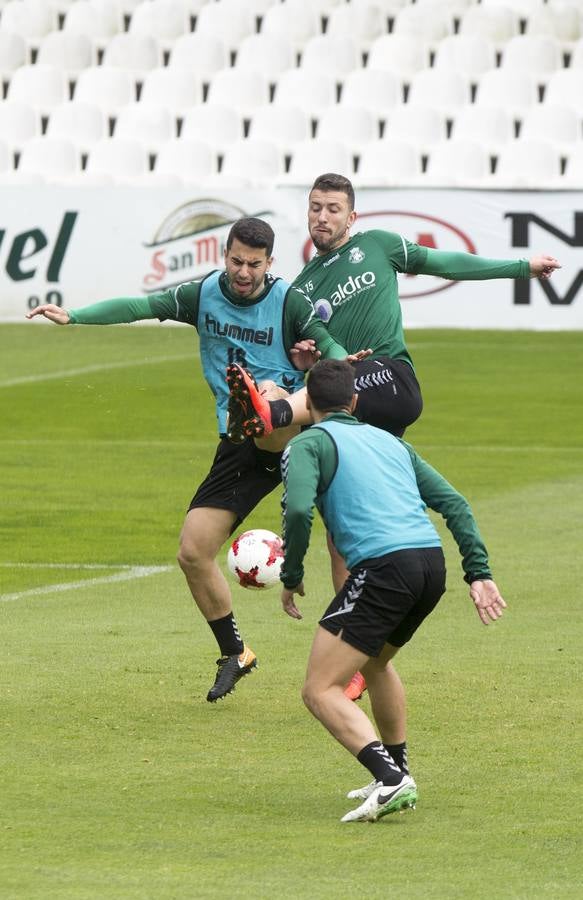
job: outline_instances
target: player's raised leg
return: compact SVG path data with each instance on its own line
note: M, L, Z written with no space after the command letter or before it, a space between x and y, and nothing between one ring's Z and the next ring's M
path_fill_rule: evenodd
M233 615L231 592L216 559L222 546L229 536L236 521L235 513L223 509L198 507L188 511L181 534L178 561L186 579L194 600L212 630L220 649L221 656L217 663L218 667L214 684L207 696L208 702L213 702L231 692L239 679L249 673L257 664L255 654L243 642Z
M262 392L251 373L238 364L232 364L227 367L227 381L230 393L228 412L228 438L234 443L242 443L247 437L260 438L270 435L275 429L286 428L292 425L298 426L309 424L310 418L305 404L306 390L302 389L291 395L282 390L281 396L268 395Z

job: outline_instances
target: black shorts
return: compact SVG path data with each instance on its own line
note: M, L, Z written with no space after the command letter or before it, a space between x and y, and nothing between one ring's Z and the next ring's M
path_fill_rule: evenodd
M421 623L435 607L445 591L445 560L441 547L400 550L379 558L366 561L353 569L343 587L333 600L318 623L333 635L342 632L342 640L371 657L378 656L386 642L398 648L408 642Z
M385 356L374 359L366 359L353 364L355 371L355 388L358 398L355 415L358 420L377 427L400 437L408 426L415 422L421 413L423 405L420 387L412 367L405 360L396 360Z
M237 519L233 526L232 532L258 504L261 500L281 483L281 474L280 467L281 453L272 453L258 449L252 439L247 439L241 444L235 445L225 438L221 438L210 471L198 488L189 506L189 510L200 507L205 507L229 510L236 514Z

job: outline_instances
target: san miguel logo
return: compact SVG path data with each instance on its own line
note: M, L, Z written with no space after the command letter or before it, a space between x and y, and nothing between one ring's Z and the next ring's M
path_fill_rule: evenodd
M359 214L353 233L375 229L379 229L394 232L421 246L452 252L478 253L471 239L457 227L439 218L419 213L400 211L380 211ZM400 284L399 296L401 300L419 298L445 290L457 284L458 282L427 275L420 276L404 274L399 276ZM306 263L314 254L313 242L309 240L305 243L303 256ZM355 263L360 262L364 255L357 247L351 251L349 262Z
M223 266L223 254L228 232L235 221L248 214L235 205L217 199L199 199L180 206L170 214L158 228L152 242L145 245L148 255L147 270L143 278L142 287L145 293L164 290L184 282L200 279L210 272ZM263 212L252 214L267 217L271 214Z

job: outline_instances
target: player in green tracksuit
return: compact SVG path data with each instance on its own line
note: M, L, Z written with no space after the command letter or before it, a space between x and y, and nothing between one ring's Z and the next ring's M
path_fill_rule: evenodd
M51 304L36 307L27 318L41 315L58 324L109 324L133 322L142 319L168 319L187 323L197 329L204 375L215 397L220 442L210 470L191 501L182 530L178 558L193 597L214 635L221 652L215 682L206 697L211 703L231 692L236 682L256 665L255 653L243 643L233 615L230 589L215 558L230 534L254 508L281 480L279 464L282 449L291 433L282 432L257 442L249 438L236 446L226 439L228 393L224 375L227 364L234 359L256 370L269 397L285 396L303 383L303 373L294 366L294 360L302 362L304 342L315 340L324 356L345 357L347 352L330 337L324 324L315 316L310 300L282 280L269 276L274 238L272 227L258 219L244 218L234 224L227 239L224 272L212 272L200 282L192 282L146 297L112 299L70 312Z
M331 172L316 179L309 196L308 226L317 254L294 280L293 284L310 298L318 315L327 323L330 334L351 353L368 347L373 351L370 357L355 364L355 389L358 395L356 418L400 436L420 415L422 408L421 392L404 338L396 273L425 274L455 280L476 280L531 277L548 278L560 263L548 255L514 261L486 259L472 254L443 252L418 245L397 234L378 230L349 235L356 218L353 187L349 180ZM301 391L289 400L265 401L248 383L238 395L236 383L232 403L247 406L240 418L246 433L258 435L294 423L305 424L308 420L305 408L305 394Z
M492 579L487 552L467 501L408 445L384 431L361 423L352 415L356 400L352 368L346 361L324 360L313 366L307 382L308 406L314 425L290 441L282 457L284 492L282 501L285 556L281 572L283 609L293 618L302 618L293 595L303 595L303 560L308 547L314 506L318 509L351 573L320 619L309 661L303 695L306 705L338 741L372 773L374 782L348 795L365 801L360 807L344 816L343 821L373 820L415 803L418 791L407 767L404 691L390 660L409 639L445 592L445 563L439 536L426 512L426 505L442 514L460 549L465 578L479 616L485 624L500 617L506 605ZM359 669L365 673L378 734L365 713L344 694L343 687Z

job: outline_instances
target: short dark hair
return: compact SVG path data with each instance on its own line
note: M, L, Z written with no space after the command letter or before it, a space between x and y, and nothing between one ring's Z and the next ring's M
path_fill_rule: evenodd
M310 370L307 381L307 392L315 408L321 412L328 412L343 409L350 406L354 392L354 371L352 367L347 361L339 359L325 359L317 362Z
M235 238L247 246L255 248L265 248L267 257L271 257L275 238L274 232L270 225L263 220L252 217L243 217L235 222L232 226L227 237L226 247L229 251Z
M350 180L344 176L334 173L326 173L317 177L312 186L310 193L314 190L320 190L324 192L336 191L341 192L346 194L348 199L351 210L353 210L355 205L355 195L353 186Z

